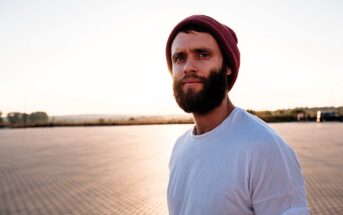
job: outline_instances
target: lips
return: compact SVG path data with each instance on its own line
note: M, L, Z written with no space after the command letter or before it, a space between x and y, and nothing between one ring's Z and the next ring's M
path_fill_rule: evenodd
M203 83L199 80L187 80L183 82L184 85L189 84Z
M204 82L199 78L194 77L190 77L188 78L184 78L183 82L182 80L183 85L190 84L196 84Z

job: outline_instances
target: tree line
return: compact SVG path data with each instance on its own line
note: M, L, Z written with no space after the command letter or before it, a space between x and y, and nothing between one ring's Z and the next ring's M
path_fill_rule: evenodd
M13 128L24 127L58 126L89 126L112 125L133 125L156 124L171 124L190 123L194 123L191 117L185 117L184 119L168 117L155 117L150 116L142 117L131 117L127 119L114 120L106 119L99 119L98 121L81 123L69 122L63 122L49 121L49 117L47 113L43 112L33 112L29 114L17 112L9 112L6 117L2 117L2 114L0 110L0 127L9 127ZM273 111L266 110L264 111L255 111L250 109L246 110L267 122L284 122L307 121L316 121L317 115L317 111L320 111L336 113L343 119L343 106L338 107L314 107L310 108L306 107L299 107L291 109L281 109Z
M9 112L6 117L2 118L2 112L0 112L0 127L20 127L37 126L41 126L48 125L49 121L49 116L44 112L39 111L37 112L33 112L29 114L25 113L17 112Z
M289 109L280 109L273 111L267 111L269 110L261 111L256 111L249 109L247 111L255 115L263 120L267 122L285 122L306 121L316 121L317 117L317 111L321 111L337 113L338 115L343 116L343 106L339 106L341 107L300 107Z

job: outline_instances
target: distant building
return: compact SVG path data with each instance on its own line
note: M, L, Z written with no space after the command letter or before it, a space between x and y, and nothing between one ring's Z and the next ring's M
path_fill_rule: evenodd
M305 111L300 110L298 111L297 112L297 116L296 114L297 118L297 121L307 121L307 115Z
M343 121L343 116L342 116L337 113L333 111L317 111L317 120L316 120L317 122L334 121Z

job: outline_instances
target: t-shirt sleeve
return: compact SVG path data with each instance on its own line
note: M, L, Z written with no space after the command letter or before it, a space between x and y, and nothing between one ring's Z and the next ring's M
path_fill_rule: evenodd
M282 139L276 136L268 143L260 144L255 151L251 161L250 176L249 187L254 211L256 215L274 215L278 214L285 215L291 215L295 214L300 215L304 214L305 215L310 214L307 205L306 193L304 180L299 162L295 153Z

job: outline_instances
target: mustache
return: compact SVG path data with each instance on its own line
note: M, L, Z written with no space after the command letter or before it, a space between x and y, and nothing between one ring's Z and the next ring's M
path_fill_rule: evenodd
M184 84L185 83L190 79L198 81L204 83L206 80L206 78L202 77L192 73L188 73L190 74L187 74L182 78L180 82Z

